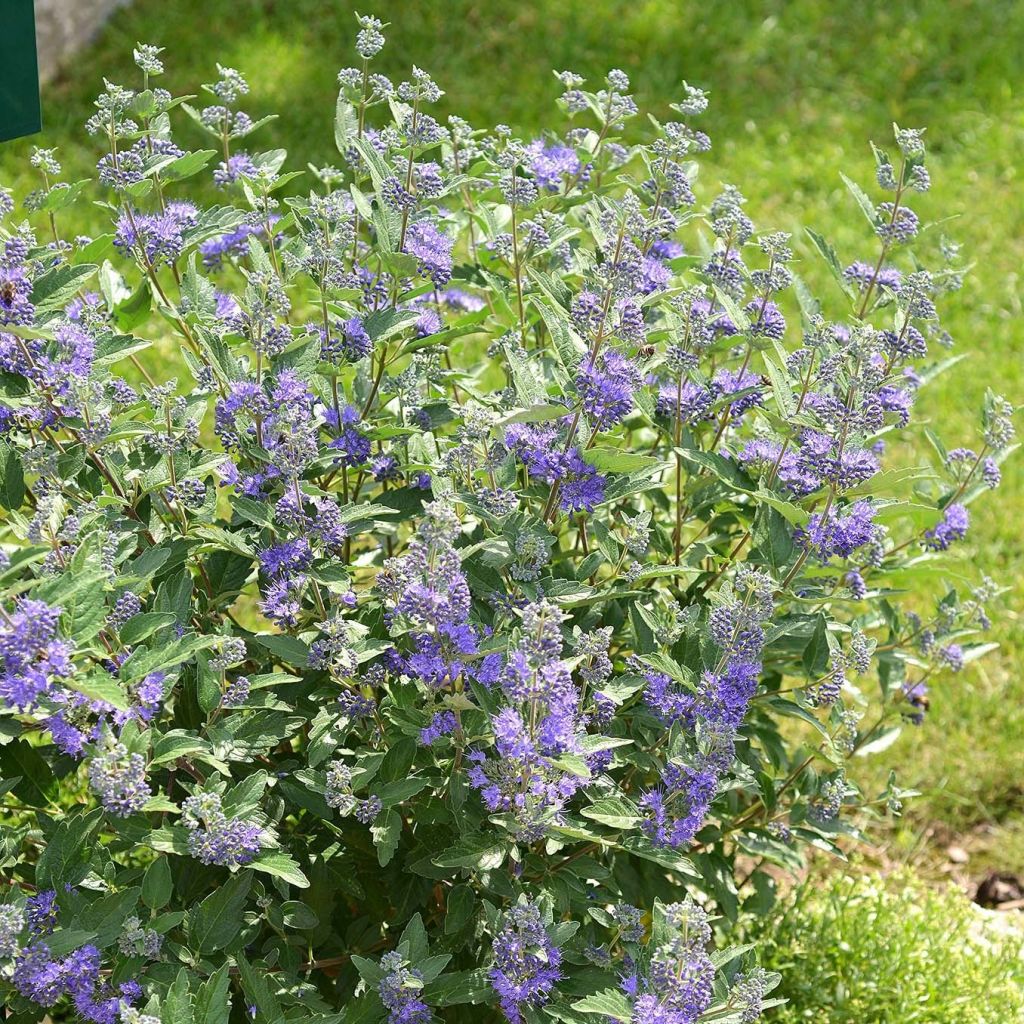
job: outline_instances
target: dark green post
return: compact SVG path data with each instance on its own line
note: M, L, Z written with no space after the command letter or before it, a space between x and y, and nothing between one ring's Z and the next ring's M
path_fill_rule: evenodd
M41 118L33 0L1 0L0 5L0 142L41 131Z

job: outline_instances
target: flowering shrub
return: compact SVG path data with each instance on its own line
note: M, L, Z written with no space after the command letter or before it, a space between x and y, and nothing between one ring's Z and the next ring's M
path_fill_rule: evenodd
M0 273L0 498L3 505L0 765L5 773L0 961L7 1005L27 1021L63 1005L95 1024L240 1020L633 1022L754 1021L776 981L745 947L728 947L730 923L771 903L766 863L796 867L806 846L839 851L858 806L898 807L900 791L861 795L844 766L926 716L928 686L980 654L993 584L954 573L947 560L969 529L969 503L997 481L1013 433L1008 402L990 394L973 450L935 446L930 467L887 454L886 443L908 426L918 390L950 363L935 304L963 275L954 244L905 251L923 230L909 200L929 186L922 132L897 128L892 156L877 149L879 203L848 181L866 222L863 260L845 266L821 235L807 232L836 281L819 301L796 275L791 238L757 231L732 185L700 204L694 192L705 94L684 84L671 121L641 130L626 74L613 70L596 93L565 71L559 130L528 141L432 116L442 91L419 69L397 87L371 70L383 25L361 17L357 68L342 70L334 131L343 166L285 172L285 152L256 150L243 75L223 67L202 106L152 85L163 69L159 49L139 45L140 90L107 84L86 127L104 147L97 182L62 183L54 153L35 152L43 183L19 224L5 192ZM97 238L61 238L62 211L92 198L110 218ZM190 117L212 148L185 151L171 129Z

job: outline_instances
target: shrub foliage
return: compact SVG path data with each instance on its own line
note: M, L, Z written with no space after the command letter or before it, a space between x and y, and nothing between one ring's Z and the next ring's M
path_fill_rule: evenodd
M796 868L806 847L839 851L857 807L897 808L900 791L861 794L844 767L852 754L884 750L906 721L922 721L933 681L981 654L991 582L951 570L948 551L968 532L970 501L997 480L1012 438L1009 404L990 394L973 450L942 447L922 466L899 441L921 386L953 363L935 305L962 277L957 247L921 226L910 201L929 186L922 132L897 128L891 154L876 150L878 202L850 180L851 210L865 221L863 258L845 266L823 236L808 230L806 246L835 276L819 300L798 275L792 238L757 231L735 186L696 199L705 93L684 83L670 121L642 123L621 70L595 90L563 71L559 129L529 141L433 116L442 91L422 70L396 86L372 70L384 26L361 17L357 67L341 71L335 130L341 166L285 171L286 152L255 149L243 76L224 67L202 102L162 90L160 50L138 46L139 89L107 84L86 127L102 150L97 181L62 182L54 152L34 153L43 187L24 199L27 220L0 191L0 502L3 506L0 762L3 769L1 976L14 1020L37 1020L57 1005L97 1024L301 1020L654 1022L753 1021L778 978L729 941L731 923L772 903L766 863ZM94 200L110 223L96 238L61 238L63 211ZM202 131L210 148L185 150L178 141Z

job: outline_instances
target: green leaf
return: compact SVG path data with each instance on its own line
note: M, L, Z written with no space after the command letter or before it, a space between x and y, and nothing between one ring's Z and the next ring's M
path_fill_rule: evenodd
M606 798L597 801L589 807L584 808L581 812L583 816L613 828L622 829L628 829L636 827L642 817L634 804L625 798Z
M402 819L395 810L387 810L378 816L370 829L374 844L377 850L379 864L383 867L389 864L398 848L402 826Z
M183 826L170 826L152 830L139 839L141 843L160 853L172 853L188 857L190 853L188 842L188 830Z
M287 854L279 851L264 851L250 863L249 867L255 870L278 877L299 888L308 888L310 883L293 858Z
M830 654L828 639L828 621L823 613L819 613L816 618L815 627L803 654L802 662L805 673L813 680L819 678L826 670L829 662Z
M213 647L219 643L219 638L215 636L202 636L190 635L172 641L154 649L146 648L138 648L123 664L120 675L123 680L130 682L140 679L153 672L160 671L175 667L189 660L199 651Z
M97 272L98 267L92 263L73 266L63 265L53 268L36 278L31 294L31 301L40 312L62 308L81 290L87 280Z
M56 212L65 209L77 201L85 190L91 183L90 179L82 179L72 183L58 183L52 186L37 209L41 212Z
M840 176L871 226L875 229L880 223L879 216L872 201L858 184L841 172Z
M835 279L845 291L849 294L851 290L849 284L843 276L843 268L834 247L822 236L808 227L806 232L817 250L821 254Z
M408 959L415 963L427 957L429 950L429 940L420 914L416 913L410 919L402 933L398 943L399 948L404 945L408 950Z
M308 659L309 647L298 638L283 634L257 634L251 637L257 643L269 650L280 661L300 667L306 666Z
M879 753L887 749L901 736L902 726L896 725L883 730L872 740L857 748L856 753L858 757L864 757Z
M595 447L585 451L583 455L584 461L595 468L600 473L631 473L656 467L662 465L662 460L650 456L611 447Z
M225 963L209 979L200 986L194 1000L193 1020L195 1024L228 1024L230 1009L229 997L230 979L229 968Z
M364 326L371 339L375 342L385 340L412 326L418 318L419 313L416 309L408 310L401 310L390 308L373 312L364 320Z
M777 510L767 505L761 505L756 510L752 531L752 536L755 546L747 557L751 563L767 565L778 571L788 566L795 556L796 545L793 528Z
M393 782L377 787L375 792L380 798L385 808L397 805L419 792L429 784L429 780L422 777L414 777L414 778L398 779Z
M403 737L389 748L380 767L379 776L382 782L387 783L405 779L415 759L417 748L416 740L411 737Z
M464 837L439 856L433 858L433 863L439 867L464 867L483 870L500 866L504 859L507 845L494 836L482 833L475 833Z
M26 491L21 457L15 448L5 442L0 442L0 503L5 508L11 511L17 511L23 503Z
M124 645L135 645L148 637L159 629L174 625L177 621L177 617L173 613L163 612L148 612L135 615L121 627L118 635Z
M96 808L87 814L73 813L62 819L49 837L36 866L35 882L41 888L50 888L61 890L66 885L76 886L86 875L91 866L94 833L98 830L103 819L102 809Z
M159 856L151 864L144 875L141 893L141 897L144 904L151 909L160 909L169 903L173 890L169 860L165 857Z
M447 897L444 930L446 935L455 934L468 924L472 917L475 906L475 896L472 888L467 885L458 885L451 890Z
M338 151L344 155L349 151L358 135L358 115L355 106L347 100L343 93L339 93L336 104L334 127L335 141Z
M258 1016L261 1022L265 1021L271 1024L283 1019L281 1007L267 981L266 972L254 970L245 957L237 953L235 958L243 990L248 1002L255 1004L258 1010Z
M299 901L286 901L281 907L283 920L288 927L298 930L310 930L316 928L320 922L317 915L309 906Z
M110 366L125 358L149 348L152 342L127 334L113 334L100 339L96 347L96 356L93 364L98 367Z
M77 672L62 681L64 686L93 700L103 701L122 711L129 711L132 705L127 694L121 684L106 672L98 671L85 674Z
M0 769L5 779L18 778L17 783L12 787L12 791L19 799L32 806L44 806L57 797L59 791L57 783L49 766L36 749L23 739L19 738L0 747Z
M113 319L118 329L125 334L129 334L137 327L145 323L149 319L152 303L152 294L149 279L143 278L130 295L115 305L113 312Z
M617 989L609 988L584 998L571 1004L572 1008L584 1012L597 1014L623 1022L629 1022L632 1018L632 1008L626 996Z
M553 341L560 360L567 371L572 373L587 351L586 346L572 329L570 322L562 309L535 298L534 304L539 311L546 327Z
M189 932L200 953L210 953L227 947L239 936L243 922L243 914L253 879L252 871L245 871L234 875L191 911L189 918Z
M489 973L485 968L448 973L443 975L425 989L425 998L431 1006L442 1007L467 1004L489 1003L496 997L490 981Z
M93 933L93 943L101 949L116 942L122 931L125 919L136 908L140 891L137 886L97 898L83 909L75 922L82 928Z
M714 290L717 299L738 331L742 333L749 329L749 319L741 306L725 291L715 285Z
M62 957L82 947L93 940L93 933L85 930L68 928L69 929L59 929L46 938L46 946L52 957Z
M185 154L175 159L160 171L161 178L166 182L174 182L184 180L194 175L204 168L217 154L215 150L201 150Z
M192 1000L189 990L189 978L188 971L182 967L163 999L161 1007L161 1024L193 1024L193 1011Z
M749 478L736 464L733 460L727 459L715 453L694 449L677 448L673 450L685 460L694 463L711 472L732 488L747 491L752 491L752 484Z

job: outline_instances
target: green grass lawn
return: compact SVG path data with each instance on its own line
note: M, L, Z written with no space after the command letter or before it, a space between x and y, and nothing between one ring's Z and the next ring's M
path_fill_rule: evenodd
M965 288L945 304L946 325L970 357L923 395L915 423L930 422L952 445L974 445L981 398L990 382L1015 402L1022 401L1020 268L1024 260L1024 207L1016 175L1024 163L1024 111L1019 62L1024 49L1024 5L1015 0L867 0L857 5L820 0L706 0L701 4L672 0L408 0L360 8L393 21L379 70L399 78L414 64L428 68L447 92L441 107L482 126L503 121L526 131L562 123L553 102L558 90L550 69L571 69L596 78L613 66L631 74L641 103L664 115L681 78L711 89L712 105L704 123L716 147L703 163L705 179L721 175L750 196L749 211L761 229L800 231L809 224L833 240L844 262L875 257L875 244L840 180L840 170L869 187L874 173L868 139L889 142L892 122L927 127L934 189L916 205L924 219L956 218L942 229L961 242L975 266ZM135 82L130 49L137 40L163 45L172 88L190 93L215 76L215 61L241 69L251 80L250 114L281 113L257 138L260 148L288 147L291 167L334 161L332 122L336 71L353 62L354 23L346 0L136 0L45 94L45 135L0 149L0 182L25 190L33 186L25 158L31 143L60 147L69 179L89 174L98 154L80 127L103 78ZM975 505L971 543L962 548L963 571L973 576L979 563L1008 587L994 630L1002 651L934 692L929 722L886 753L885 768L894 761L904 783L926 793L911 814L960 832L987 822L1000 827L988 856L1001 866L1024 871L1024 784L1020 778L1024 683L1017 669L1024 651L1024 547L1020 540L1024 476L1020 458L1006 467L998 501ZM801 239L802 275L827 289L824 270ZM913 831L904 831L893 847L910 851ZM871 767L866 777L879 781L885 771Z
M768 917L754 921L750 938L758 942L764 966L781 972L782 982L775 995L789 1001L768 1017L775 1024L821 1021L838 1024L1016 1024L1024 1011L1024 936L1008 927L1009 915L979 915L960 892L944 886L928 888L910 872L900 872L887 879L869 873L851 879L835 875L796 890Z

